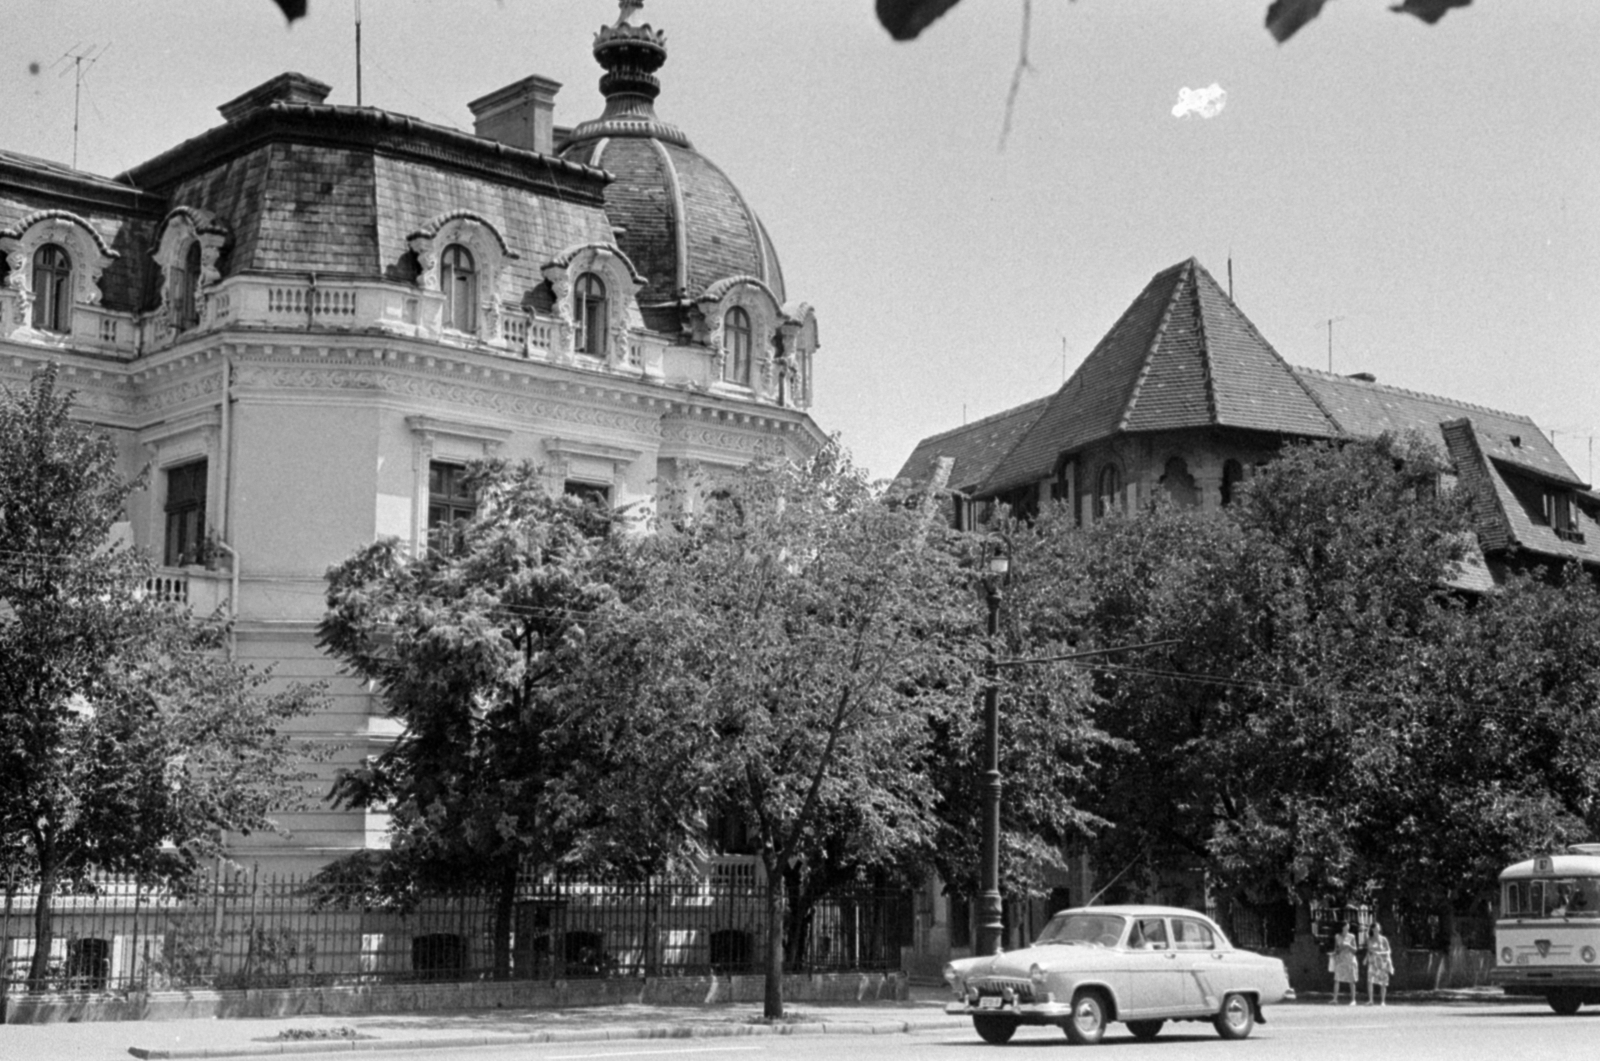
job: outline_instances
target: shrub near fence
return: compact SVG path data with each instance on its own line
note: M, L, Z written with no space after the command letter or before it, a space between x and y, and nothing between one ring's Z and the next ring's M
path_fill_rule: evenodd
M206 878L177 890L110 878L84 882L56 896L47 989L55 992L302 987L373 983L489 979L494 973L494 897L478 892L420 896L403 909L369 906L365 894L331 892L298 879L239 873ZM527 980L625 976L678 976L760 972L765 947L765 886L719 873L712 879L626 883L544 879L525 881L517 891L510 944L512 978ZM798 972L897 969L910 897L901 892L865 892L821 899L812 911ZM0 992L23 992L34 948L31 889L13 885L0 921Z

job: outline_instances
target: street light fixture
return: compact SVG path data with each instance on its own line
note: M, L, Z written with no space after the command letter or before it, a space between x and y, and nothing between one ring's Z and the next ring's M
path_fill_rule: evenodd
M1001 781L999 758L998 654L999 616L1003 586L1009 571L1009 559L1002 545L997 544L987 561L986 594L988 610L987 623L988 650L984 711L984 779L982 797L982 833L981 838L979 951L983 956L1000 954L1003 934L1003 908L999 882Z

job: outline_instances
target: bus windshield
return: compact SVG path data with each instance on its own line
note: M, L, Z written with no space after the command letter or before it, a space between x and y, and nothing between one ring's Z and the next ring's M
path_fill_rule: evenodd
M1525 918L1559 918L1575 916L1600 916L1600 878L1578 877L1560 877L1505 882L1503 893L1503 916Z

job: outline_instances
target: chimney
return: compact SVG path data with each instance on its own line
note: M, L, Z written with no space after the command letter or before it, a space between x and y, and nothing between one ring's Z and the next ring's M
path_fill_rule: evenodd
M472 101L468 105L475 118L475 135L514 147L550 155L554 149L554 99L561 86L559 82L536 75L532 75Z
M299 73L286 72L246 92L218 108L226 122L233 122L275 103L322 104L331 90L330 85Z

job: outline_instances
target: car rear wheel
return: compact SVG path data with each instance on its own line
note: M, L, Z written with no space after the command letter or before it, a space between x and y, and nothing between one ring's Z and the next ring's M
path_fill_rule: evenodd
M1160 1020L1127 1021L1127 1028L1135 1038L1148 1041L1157 1037L1165 1022Z
M974 1026L979 1036L987 1043L998 1045L1010 1042L1019 1024L1014 1020L993 1016L978 1016L973 1017Z
M1221 1037L1228 1040L1241 1040L1247 1038L1253 1030L1255 1019L1254 1007L1251 999L1243 994L1231 993L1224 998L1221 1011L1214 1020L1214 1026Z
M1064 1029L1068 1040L1075 1045L1093 1045L1099 1043L1104 1035L1106 1023L1106 1005L1103 996L1095 991L1085 990L1079 992L1073 999L1071 1015Z
M1547 998L1550 1007L1558 1015L1569 1016L1577 1013L1582 1003L1582 998L1577 992L1562 990L1550 992Z

